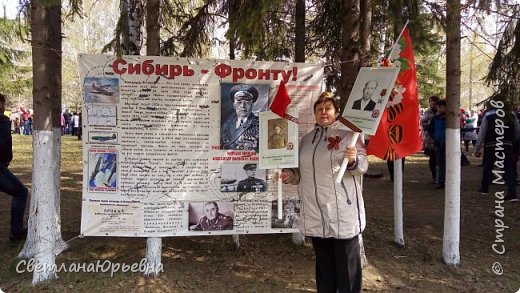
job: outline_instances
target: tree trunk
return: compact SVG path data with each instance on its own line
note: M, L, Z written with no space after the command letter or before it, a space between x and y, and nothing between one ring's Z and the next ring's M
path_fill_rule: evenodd
M400 33L404 24L404 20L403 9L405 7L403 3L403 0L392 0L389 4L389 8L391 12L391 18L392 18L391 22L393 25L393 39L396 40Z
M160 56L160 0L147 0L146 7L146 25L147 39L146 46L147 56ZM161 259L162 249L162 238L158 237L149 237L146 242L147 247L146 252L147 268L144 274L146 276L157 277L162 269Z
M370 60L364 54L363 50L367 45L370 52L369 29L371 25L372 10L367 5L372 6L368 4L363 4L363 11L361 11L361 3L366 0L343 0L342 11L343 18L342 29L341 73L339 93L341 97L340 106L342 110L345 105L361 66L363 60ZM363 267L367 265L368 261L365 254L362 237L359 240L362 263ZM371 2L370 0L365 1Z
M369 66L370 62L371 42L372 16L372 0L365 0L361 2L360 10L361 12L360 44L361 52L361 61L360 59L361 66Z
M294 62L305 62L305 4L305 0L296 0L295 17L295 57Z
M235 15L240 8L240 1L231 1L228 13L229 25L229 27L234 28L234 26L237 16L235 16ZM235 52L237 44L236 35L236 29L231 30L231 35L228 31L229 37L228 35L229 41L229 56L230 60L234 60L236 59Z
M23 258L34 258L37 265L41 266L43 270L34 270L32 284L35 285L45 281L57 278L55 263L55 256L65 249L67 245L61 238L61 223L59 211L60 185L61 99L61 1L56 0L52 1L34 0L31 4L32 58L33 66L33 105L35 115L33 121L33 158L32 193L29 216L29 229L28 238L19 256Z
M343 2L341 14L343 15L342 32L341 70L341 76L339 93L342 98L339 105L343 110L358 73L361 66L361 61L360 56L361 52L360 39L360 0L343 0Z
M446 123L446 171L445 210L443 244L443 258L446 264L451 265L458 265L460 262L459 245L460 235L460 160L461 156L460 145L460 124L459 120L460 98L460 87L461 69L460 64L461 32L460 28L461 18L461 9L460 0L447 0L446 49L447 54L446 61L446 88L447 100Z
M143 4L141 0L123 0L121 1L122 27L121 25L122 33L122 50L123 54L134 55L140 55L141 46L142 42L142 34L141 30L143 22Z
M305 8L305 0L296 0L295 15L295 53L294 62L305 62L305 34L306 30L305 25L305 15L306 17ZM300 246L304 245L305 241L305 236L300 233L292 233L292 241L294 245Z
M148 56L160 56L160 12L161 0L147 0L146 5L146 29L147 37L146 48Z

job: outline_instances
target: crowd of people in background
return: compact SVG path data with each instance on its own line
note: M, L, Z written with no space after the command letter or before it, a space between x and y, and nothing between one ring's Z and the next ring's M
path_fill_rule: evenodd
M32 127L33 115L32 110L20 106L17 110L11 112L10 116L11 126L12 133L27 135L32 135Z
M460 109L460 131L463 150L461 154L461 165L468 165L469 161L466 154L471 155L477 158L483 157L482 162L479 166L483 167L481 183L478 191L482 195L489 195L489 186L493 180L493 170L496 160L502 160L504 165L503 181L505 181L508 190L504 200L510 202L517 202L516 188L517 180L517 163L520 152L520 106L513 110L510 116L498 117L496 105L489 103L486 108L479 111ZM422 134L424 154L429 157L429 166L435 188L444 188L446 164L445 160L446 138L445 134L446 124L446 100L433 95L429 100L429 108L420 110L420 122ZM503 150L504 158L496 158L495 149L499 143ZM500 129L494 121L501 118L506 127ZM470 152L470 142L473 147L473 153Z
M13 134L28 135L32 135L33 127L33 113L32 109L28 109L24 107L20 106L12 111L10 112L9 118L11 122L11 131ZM70 112L69 109L65 109L61 114L61 134L66 135L77 136L80 140L82 135L81 122L81 112Z

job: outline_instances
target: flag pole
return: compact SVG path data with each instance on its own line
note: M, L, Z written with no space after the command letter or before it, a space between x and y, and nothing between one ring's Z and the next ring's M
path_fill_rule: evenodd
M404 32L404 31L407 27L408 23L409 25L409 20L407 20L401 31L399 35L393 44L390 51L388 53L385 57L384 59L385 59L389 58L391 54L394 50L401 37Z
M354 124L344 117L340 117L339 120L342 123L353 131L353 135L350 142L349 141L348 147L354 147L362 130L356 126ZM339 184L341 182L345 172L348 165L348 159L345 157L343 160L339 170L335 179L335 182Z
M278 90L269 108L272 112L276 114L282 118L288 120L290 120L297 123L294 118L286 113L288 105L292 102L287 92L284 80L282 79L278 88ZM282 183L281 178L278 178L277 187L277 201L278 207L277 211L277 216L280 221L283 217L283 200ZM279 174L281 176L281 168ZM291 117L293 119L288 119Z
M282 196L283 198L282 191L282 182L281 178L278 178L277 191L277 206L278 204L277 212L278 210L277 216L279 220L283 219L283 209L282 204L283 206ZM279 174L281 174L282 170L281 168Z
M403 179L402 168L402 159L393 160L394 166L393 165L394 171L394 211L394 242L400 245L404 246L403 219L403 201L402 183ZM407 27L409 20L407 20L400 33L390 50L383 60L385 59L389 59L391 55L398 43Z

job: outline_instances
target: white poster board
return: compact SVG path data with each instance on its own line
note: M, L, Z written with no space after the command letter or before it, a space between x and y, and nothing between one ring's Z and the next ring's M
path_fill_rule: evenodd
M399 73L399 67L362 67L359 72L342 115L344 117L362 130L363 134L374 135L376 131L397 77Z
M285 119L270 111L260 113L260 135L261 139L260 143L259 168L264 169L289 168L298 167L298 147L299 143L298 132L298 123Z
M123 56L121 60L114 56L100 55L79 55L80 79L83 91L84 103L82 109L84 166L81 234L88 236L120 236L153 237L199 235L296 232L296 227L273 228L272 218L273 202L276 198L276 186L271 181L271 170L261 170L258 166L261 137L259 117L274 96L274 89L284 80L300 121L297 131L299 138L314 126L312 104L321 92L324 66L311 64L179 58L143 56ZM239 114L235 104L248 105L251 112L246 121L234 124L226 120ZM297 200L296 188L290 185L284 193L284 200ZM238 104L238 95L245 99Z

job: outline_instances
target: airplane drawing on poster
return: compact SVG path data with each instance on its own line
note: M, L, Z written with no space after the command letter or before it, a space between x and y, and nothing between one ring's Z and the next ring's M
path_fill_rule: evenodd
M86 77L83 85L84 87L85 103L119 103L119 80L116 78L108 78L90 77Z
M88 141L92 143L118 143L118 134L115 132L94 132L92 131L88 133Z

